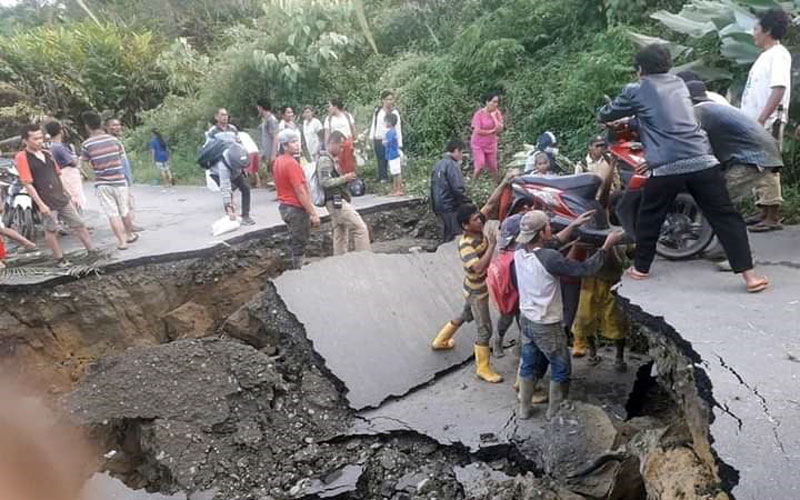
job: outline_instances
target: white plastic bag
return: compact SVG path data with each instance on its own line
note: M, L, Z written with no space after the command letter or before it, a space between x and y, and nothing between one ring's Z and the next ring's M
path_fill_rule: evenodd
M206 170L205 173L206 181L206 185L209 190L213 192L217 192L221 191L219 186L214 180L211 176L210 170Z
M215 221L212 225L212 235L216 237L229 232L234 231L240 227L240 222L237 217L237 220L232 220L227 215Z

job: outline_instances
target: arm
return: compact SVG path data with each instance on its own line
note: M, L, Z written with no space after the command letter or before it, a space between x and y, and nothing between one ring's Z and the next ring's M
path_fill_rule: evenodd
M476 134L483 136L496 134L496 126L490 129L485 129L481 128L479 115L482 110L478 110L474 115L472 120L471 125Z
M635 98L639 88L639 84L630 84L625 87L620 95L610 103L606 104L598 110L597 115L598 121L602 123L607 123L636 114Z
M548 272L555 276L559 276L580 278L594 275L601 269L605 261L607 253L605 248L601 248L593 255L583 262L576 261L568 259L559 252L551 249L542 249L536 252L537 257Z
M348 175L337 177L333 176L333 161L326 155L322 155L318 161L317 166L320 183L324 190L328 190L345 184L350 181L354 180L354 175L346 174Z
M402 129L400 113L399 112L395 110L395 114L397 117L397 123L395 128L397 132L397 135L398 145L401 150L403 147L403 142Z
M51 211L49 207L43 202L36 189L32 183L25 183L24 187L26 191L34 201L43 215L49 215Z
M348 112L345 111L347 114L351 132L353 142L355 142L358 140L356 127L352 115Z
M450 163L447 167L446 171L447 179L451 191L455 199L457 205L464 204L470 201L469 200L464 183L463 175L455 163Z
M510 184L511 180L519 174L518 170L512 169L506 173L505 177L495 189L481 209L481 213L492 213L497 206L505 188Z
M771 92L764 108L761 112L758 118L758 122L763 126L769 118L775 111L785 95L786 88L781 86L771 87Z
M311 218L312 226L317 227L320 225L320 220L315 208L309 197L305 182L299 182L294 184L294 190L297 197L303 207L310 217Z
M492 260L496 245L496 240L492 238L489 238L488 245L482 257L478 258L471 245L458 250L465 267L469 269L472 273L481 274L487 270Z
M555 239L562 245L571 240L574 230L590 220L595 215L595 210L590 210L585 212L577 217L564 229L555 235Z

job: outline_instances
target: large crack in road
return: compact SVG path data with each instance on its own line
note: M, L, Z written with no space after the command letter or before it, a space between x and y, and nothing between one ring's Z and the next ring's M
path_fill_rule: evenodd
M695 366L702 360L678 334L652 322L633 306L626 307L635 327L629 375L617 375L606 362L595 368L575 362L572 408L546 423L541 407L530 422L516 419L516 399L510 387L517 364L511 354L496 364L508 381L498 386L477 382L470 357L472 332L468 326L459 334L459 351L443 355L429 351L429 337L460 305L460 275L452 249L443 248L437 253L358 255L322 259L297 272L286 273L278 242L252 240L197 258L143 265L69 283L5 294L0 325L15 333L0 339L4 363L29 376L45 379L87 428L102 451L99 466L132 487L166 494L185 493L196 498L319 498L560 499L725 498L724 488L736 482L714 454L708 429L712 420L710 383ZM395 252L428 245L435 224L422 205L367 216L381 246ZM383 288L400 293L400 301L380 301ZM313 253L321 257L327 242L318 236ZM108 305L109 299L130 305L122 310Z

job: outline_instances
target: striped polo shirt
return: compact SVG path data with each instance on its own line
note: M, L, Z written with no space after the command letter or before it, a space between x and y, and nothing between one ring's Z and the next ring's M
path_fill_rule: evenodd
M488 297L488 288L486 282L486 271L478 274L471 269L476 265L487 250L488 246L488 240L481 235L475 236L464 233L460 238L458 248L460 258L464 269L465 275L463 283L463 287L465 298L483 299Z
M113 186L127 186L123 163L125 151L121 142L115 137L108 134L101 134L91 137L83 142L81 150L81 159L90 163L94 172L96 186L108 185Z

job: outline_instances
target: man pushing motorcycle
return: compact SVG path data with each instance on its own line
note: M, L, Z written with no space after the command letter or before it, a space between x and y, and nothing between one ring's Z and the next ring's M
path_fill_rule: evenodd
M748 293L764 291L770 285L767 277L758 275L754 270L745 223L731 201L718 160L714 157L707 137L697 123L688 90L681 79L668 73L672 65L670 53L663 44L650 44L636 54L634 61L640 81L627 85L619 96L598 111L598 121L608 123L633 116L645 149L646 166L636 170L642 174L649 170L650 178L646 184L635 230L636 246L634 265L628 271L629 277L639 280L648 278L661 228L669 208L679 193L685 190L692 195L716 233L728 257L734 272L742 274Z

